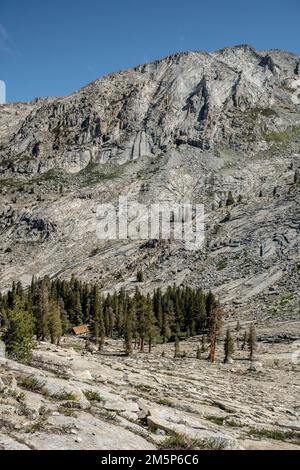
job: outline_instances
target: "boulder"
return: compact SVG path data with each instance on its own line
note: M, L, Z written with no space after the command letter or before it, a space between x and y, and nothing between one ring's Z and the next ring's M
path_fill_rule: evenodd
M263 364L260 362L255 361L251 361L250 365L248 370L251 371L258 372L262 372L263 370Z
M93 378L91 372L88 370L83 370L85 371L77 372L76 374L76 378L80 380L80 379L83 380L93 380Z
M104 407L106 410L113 411L123 411L136 413L139 412L139 407L137 403L120 399L115 399L117 400L109 400L105 402Z

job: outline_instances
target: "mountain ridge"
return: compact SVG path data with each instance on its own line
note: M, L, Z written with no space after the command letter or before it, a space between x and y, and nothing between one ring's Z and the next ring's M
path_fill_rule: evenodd
M2 106L0 117L0 241L0 282L3 290L15 279L29 285L32 275L69 278L73 273L85 280L97 280L104 290L135 289L137 272L141 269L145 274L141 287L148 291L171 282L214 290L231 308L262 315L274 308L283 314L280 300L286 291L292 292L291 315L295 316L299 309L299 295L296 288L299 283L299 229L300 225L298 180L300 147L300 82L297 56L277 51L261 54L249 46L222 49L213 53L183 53L101 78L71 96L46 101ZM98 241L96 234L96 215L98 204L117 203L120 195L143 204L188 201L205 206L206 228L205 249L187 253L180 242L149 240L124 240Z
M1 162L4 153L17 162L21 157L23 174L46 171L60 164L59 158L51 159L61 153L67 161L77 159L78 167L82 168L91 160L102 163L111 160L122 162L144 155L154 155L175 145L187 144L202 149L239 146L244 151L256 151L266 144L260 136L262 125L254 132L252 145L245 135L252 131L252 122L244 122L243 134L239 136L236 121L240 118L239 113L256 109L263 111L275 107L287 115L287 108L290 115L285 117L286 123L281 123L275 116L259 114L268 133L290 126L292 118L299 126L300 118L293 102L300 88L298 78L300 58L280 52L276 63L269 53L261 55L250 46L241 45L232 48L228 47L212 53L198 52L187 52L174 54L162 59L101 77L72 94L64 97L37 100L24 107L33 107L28 113L20 111L20 122L15 126L12 122L12 134L7 136L9 148L0 149L0 172L7 173ZM40 160L33 170L34 158L40 156ZM24 160L29 164L24 170ZM283 100L287 102L287 106L283 107Z

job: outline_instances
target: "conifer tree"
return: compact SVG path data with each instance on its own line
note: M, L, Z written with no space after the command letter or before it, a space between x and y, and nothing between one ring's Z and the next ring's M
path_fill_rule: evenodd
M229 190L227 199L226 204L228 206L233 205L235 201L234 202L234 198L231 190L230 192Z
M69 330L70 328L70 324L67 312L66 313L64 302L60 297L57 302L58 304L60 315L61 325L62 331L62 335L66 334Z
M71 293L71 323L76 326L81 325L83 321L83 317L82 310L80 294L79 290L74 290L76 291Z
M124 326L124 338L125 354L129 356L132 352L132 320L131 313L130 309L126 309L125 319Z
M34 346L34 319L33 315L26 311L19 309L15 310L8 311L8 323L6 331L2 337L5 344L7 353L9 357L17 361L26 362L30 360L32 355L32 351Z
M249 358L252 362L253 361L255 349L256 349L257 340L256 337L256 332L255 328L254 323L251 323L248 336L248 340Z
M93 329L94 337L98 345L99 352L100 351L101 351L104 343L105 335L105 329L104 325L103 312L102 303L98 286L94 287L93 297L93 301L94 323L94 327Z
M177 334L175 337L175 341L174 346L175 344L174 358L176 358L180 356L180 344L179 339Z
M198 343L196 357L197 359L201 359L201 351L200 346Z
M174 316L173 306L171 301L170 300L164 308L163 307L162 320L162 324L161 335L164 343L166 343L171 336L171 333L170 320L172 320Z
M206 312L206 302L205 295L202 289L198 289L196 296L195 307L195 325L196 333L200 333L207 325Z
M51 343L59 345L62 334L62 329L61 314L60 310L59 305L56 301L52 300L50 303L49 308L49 327L48 325L51 342Z
M208 329L209 330L211 329L214 312L215 311L217 307L217 303L216 299L214 295L210 290L206 297L206 325L205 325Z
M212 311L211 318L209 333L210 343L210 348L209 359L211 363L215 363L216 347L217 341L221 326L222 312L222 311L219 306L215 306Z
M231 329L227 328L226 334L224 342L224 363L228 363L234 351L234 345L230 330Z
M241 349L244 350L248 342L248 335L247 331L245 331L243 337L242 345Z
M148 339L149 349L149 353L151 353L152 348L153 344L158 332L158 330L156 326L156 319L153 311L151 299L149 294L147 295L146 306L146 327Z
M109 306L107 309L108 328L108 334L110 337L111 338L113 337L113 333L115 324L115 317L114 312L112 306Z
M158 288L153 297L153 305L154 311L157 321L157 325L160 331L162 330L163 320L162 301L162 295L161 290L162 289Z
M43 341L49 337L49 294L48 279L44 278L41 282L39 287L37 291L37 298L35 304L34 311L36 318L36 331L37 339Z
M140 352L144 352L144 345L146 333L147 325L146 323L147 307L145 298L141 295L138 300L137 309L137 330L139 335L140 341Z

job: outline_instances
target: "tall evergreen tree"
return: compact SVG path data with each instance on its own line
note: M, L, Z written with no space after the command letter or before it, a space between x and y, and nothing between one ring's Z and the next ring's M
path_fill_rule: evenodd
M234 351L234 345L230 330L231 329L227 328L226 334L224 342L224 363L228 363L230 358L231 358Z
M215 306L212 311L211 316L209 335L210 341L210 348L209 359L211 363L215 363L216 349L217 341L221 326L222 315L222 311L219 306Z
M49 313L50 315L49 306L49 283L47 278L44 278L41 282L36 292L37 296L35 303L34 312L36 319L36 335L38 340L44 340L49 337Z
M124 325L124 338L125 354L129 356L132 352L132 326L132 319L131 310L130 308L126 308L125 318Z
M178 358L180 355L180 344L178 335L176 335L175 338L175 344L174 342L175 349L174 354L174 358Z
M242 345L241 349L244 350L248 342L248 335L247 331L245 331L243 337Z
M34 318L32 314L23 310L16 309L8 311L8 323L7 328L2 338L5 344L7 353L9 357L17 361L26 362L30 360L32 355L32 351L34 346Z
M62 334L62 329L61 314L58 302L54 300L53 299L50 303L49 308L49 331L51 342L52 344L57 343L55 344L59 345Z
M253 361L255 349L256 349L257 340L256 336L256 332L255 328L254 323L251 323L248 336L248 340L249 358L252 362Z
M153 311L152 302L149 294L148 294L146 302L146 328L148 339L149 349L149 353L151 353L152 347L156 337L158 333L158 330L156 326L156 319Z
M93 329L94 337L98 345L99 352L100 351L101 351L104 343L105 335L105 329L104 325L103 312L102 303L98 286L94 286L93 297L93 301L94 323L94 327Z

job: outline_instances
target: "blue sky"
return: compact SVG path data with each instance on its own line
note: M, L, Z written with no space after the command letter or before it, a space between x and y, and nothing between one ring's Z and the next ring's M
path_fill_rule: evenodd
M194 50L206 50L211 51L230 45L248 43L259 49L279 48L300 54L300 36L299 32L300 4L299 0L204 0L152 0L148 2L141 0L112 0L108 1L94 0L0 0L0 80L6 81L8 101L27 101L39 96L55 96L68 94L104 74L159 58L177 51Z

